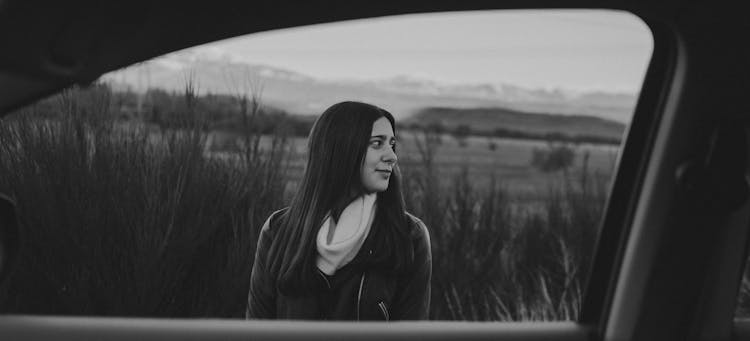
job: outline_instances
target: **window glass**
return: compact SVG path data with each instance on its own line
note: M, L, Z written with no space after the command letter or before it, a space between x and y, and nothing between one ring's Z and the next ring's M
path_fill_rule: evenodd
M360 20L259 33L176 52L105 75L92 86L67 90L4 118L0 131L0 189L17 200L24 238L20 257L7 285L0 289L0 309L7 313L76 315L243 318L260 228L272 212L288 206L300 187L307 159L307 138L314 121L329 105L348 100L370 103L390 111L396 120L397 158L406 210L422 220L430 233L432 261L430 320L545 321L578 319L597 232L618 158L652 51L652 36L644 23L631 14L616 11L580 10L572 11L490 11L412 15ZM397 298L404 285L397 281L390 294Z

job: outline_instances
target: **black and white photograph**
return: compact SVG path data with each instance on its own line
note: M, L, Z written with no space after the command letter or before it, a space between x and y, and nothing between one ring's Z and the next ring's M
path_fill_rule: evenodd
M0 340L623 340L750 340L750 267L746 266L750 236L749 138L750 45L745 43L748 25L741 4L567 0L363 2L327 1L103 1L0 0Z

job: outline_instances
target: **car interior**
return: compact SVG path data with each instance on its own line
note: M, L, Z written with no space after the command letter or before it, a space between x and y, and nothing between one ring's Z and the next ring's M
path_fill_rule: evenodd
M720 2L547 0L477 1L380 1L376 2L328 1L132 1L126 2L22 0L0 0L0 114L4 115L75 85L86 86L106 73L185 48L255 32L356 19L419 13L531 9L608 9L629 12L643 20L653 34L653 51L611 183L578 320L547 322L470 322L426 321L385 324L377 322L360 323L293 321L256 321L208 319L172 319L11 314L0 315L0 340L188 340L192 339L251 340L439 340L750 340L750 319L736 315L738 294L743 287L750 228L750 212L747 161L749 150L747 89L750 82L750 46L744 41L749 26L741 3ZM24 234L12 196L0 193L0 282L13 269Z

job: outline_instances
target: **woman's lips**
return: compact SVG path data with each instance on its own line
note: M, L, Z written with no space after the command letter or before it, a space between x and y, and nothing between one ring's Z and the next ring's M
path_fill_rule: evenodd
M391 170L376 170L376 172L380 174L384 179L386 179L390 177L392 172Z

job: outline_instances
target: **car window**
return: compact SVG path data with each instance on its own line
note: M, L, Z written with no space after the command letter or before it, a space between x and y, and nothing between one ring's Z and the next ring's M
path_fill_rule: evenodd
M622 146L652 51L652 36L643 21L625 12L594 10L421 13L258 33L172 53L103 76L91 86L72 88L4 117L0 131L0 190L16 200L23 232L20 257L0 295L0 308L4 313L111 316L244 318L259 232L271 213L288 206L300 183L307 161L307 137L316 118L330 105L347 100L371 103L388 110L396 120L397 153L406 210L420 218L430 233L432 261L430 320L549 321L578 320L599 227Z

